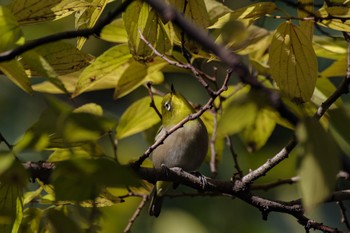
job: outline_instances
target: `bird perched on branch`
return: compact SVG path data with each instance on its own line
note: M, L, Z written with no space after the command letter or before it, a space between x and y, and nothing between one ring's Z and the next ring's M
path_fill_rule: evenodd
M208 134L205 126L200 118L197 118L186 123L166 138L164 142L154 150L151 156L154 167L159 168L163 165L169 168L175 167L179 167L188 172L197 170L202 163L206 155L208 147ZM165 95L162 101L162 125L155 139L157 141L168 131L177 124L195 111L188 101L172 87L171 92ZM170 183L163 181L157 181L153 190L153 195L148 213L152 216L158 217L160 213L163 197Z

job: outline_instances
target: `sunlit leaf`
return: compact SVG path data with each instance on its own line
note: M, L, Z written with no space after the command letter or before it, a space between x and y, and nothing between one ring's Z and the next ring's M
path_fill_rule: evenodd
M232 12L233 11L222 3L215 0L205 0L205 3L210 19L212 22L216 20L220 17L230 12Z
M117 127L117 133L116 137L119 139L124 138L129 136L143 131L147 129L160 122L160 118L150 106L150 97L145 97L133 103L123 114L120 119L119 123ZM161 104L162 98L158 96L154 96L154 100L157 107L159 110Z
M24 1L20 0L11 1L10 8L20 24L28 24L41 22L55 20L68 16L74 12L83 10L92 5L91 3L81 0L49 0L45 1L37 0L28 0Z
M345 154L349 156L350 154L350 132L347 126L347 122L349 122L350 118L350 106L348 105L344 105L344 107L329 111L330 117L330 129L336 141Z
M150 81L155 84L161 83L164 79L163 74L159 71L168 64L165 60L159 58L155 58L152 62L149 62L145 64L133 60L120 78L117 84L115 89L114 98L119 98L124 96L134 90L141 85L146 83Z
M344 20L337 18L332 18L331 14L327 11L327 7L323 7L316 11L315 15L319 18L320 18L317 22L317 24L325 27L340 31L343 31L350 32L350 20Z
M105 7L108 2L108 0L84 0L89 3L90 3L90 6L76 13L76 19L75 26L77 30L79 30L87 28L92 28L95 24L102 13ZM80 49L84 46L83 45L87 39L86 37L79 37L77 40L77 48Z
M309 12L314 12L314 8L313 3L314 5L314 0L298 0L298 5L299 3L302 7L303 5L302 9L297 8L297 14L299 18L306 18L311 16ZM299 24L301 29L306 36L310 41L312 41L314 28L314 22L310 20L299 20Z
M2 52L13 48L24 43L24 39L22 31L20 28L16 19L10 11L9 9L4 6L0 6L0 52Z
M322 127L316 119L310 118L299 125L296 131L296 135L300 145L298 151L301 157L301 164L299 169L300 181L299 185L302 195L303 205L306 211L309 211L322 202L328 197L335 188L336 179L336 175L339 170L339 161L340 157L338 148L333 139Z
M23 56L24 62L41 75L49 80L49 81L63 92L67 94L69 94L68 90L66 89L64 85L58 77L58 75L56 72L46 60L46 59L39 54L34 51L29 51L21 55Z
M243 21L248 23L249 24L261 17L267 14L271 13L276 10L277 7L275 3L269 2L260 2L262 3L257 3L241 8L235 10L231 13L229 13L219 18L217 22L209 27L209 28L213 29L214 28L222 28L223 25L227 22L231 20L243 20Z
M344 59L337 60L333 62L333 63L320 73L321 77L325 78L332 77L345 77L347 73L347 67L348 63L347 58L342 58Z
M315 87L318 74L317 59L310 40L299 27L294 25L289 21L281 24L277 29L272 40L270 50L270 58L269 60L272 77L276 82L278 86L289 98L298 103L309 101L313 93Z
M25 208L23 213L23 217L19 232L28 232L28 233L40 232L39 229L41 219L42 221L42 216L43 212L41 209L32 207L30 208ZM31 229L33 231L31 232L27 229Z
M245 128L243 130L240 135L243 141L247 148L249 152L254 152L258 150L265 145L268 139L271 135L275 127L276 123L274 120L275 116L275 112L274 114L271 110L264 108L260 109L256 115L256 118L253 124L249 125Z
M154 52L152 50L144 41L140 40L140 36L139 31L141 32L148 42L156 48L159 52L163 54L167 52L171 49L172 43L172 38L168 33L165 26L158 15L155 10L145 2L138 0L132 2L124 13L123 17L125 28L127 32L130 51L132 53L135 60L140 61L146 62L151 60L154 56Z
M100 34L101 39L111 42L118 43L124 43L128 42L128 38L124 24L123 20L120 18L119 18L115 20L114 21L103 28L101 33Z
M77 113L87 113L98 116L102 116L103 114L103 110L101 106L97 104L93 103L87 103L89 104L85 104L73 110L75 111L72 112Z
M73 45L69 43L61 41L50 43L42 45L35 49L35 51L44 57L49 64L53 67L57 74L61 75L70 73L81 70L83 68L87 67L91 63L94 58L90 55L83 52L79 50Z
M97 197L105 187L124 187L128 185L134 185L138 183L132 172L126 168L121 166L111 159L101 158L96 159L77 159L58 162L56 167L52 175L52 184L54 185L56 197L57 200L64 200L75 201L92 200Z
M122 44L122 45L115 46L105 52L100 56L89 66L82 72L77 83L76 88L73 94L73 98L77 96L94 85L102 79L106 79L112 76L119 79L129 64L128 62L132 56L130 53L127 45Z
M333 59L335 60L342 59L346 58L347 54L347 45L346 41L343 40L343 38L331 38L323 36L323 37L314 35L313 44L316 55L322 57L329 59Z
M27 93L32 94L33 91L31 85L30 80L25 71L22 65L16 60L12 60L8 62L4 62L0 63L0 70L15 84Z

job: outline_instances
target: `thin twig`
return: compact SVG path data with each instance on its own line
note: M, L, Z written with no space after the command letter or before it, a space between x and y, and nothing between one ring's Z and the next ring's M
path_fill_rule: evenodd
M213 116L213 128L212 133L209 144L210 146L210 152L211 156L210 161L210 170L212 174L213 177L216 177L217 173L217 156L215 144L216 140L217 128L217 112L215 108L213 111L214 118Z
M341 222L344 223L348 230L349 232L350 230L350 224L346 214L347 211L345 206L343 202L344 201L340 201L336 202L338 205L340 209L341 218Z
M289 184L289 185L294 184L300 180L300 177L296 176L288 179L280 179L274 182L263 184L253 184L250 186L251 190L262 190L266 191L273 188L278 187L282 185Z
M2 134L1 132L0 134L0 143L3 142L4 142L6 146L7 146L9 150L12 150L13 149L13 145L10 144L7 140Z
M139 216L142 210L145 206L147 202L149 197L147 196L149 195L143 195L143 196L142 200L132 216L129 220L127 225L124 230L124 233L128 233L131 232L131 229L138 216Z
M233 145L232 140L228 135L226 138L226 144L228 147L233 158L234 162L234 166L236 170L238 177L239 178L241 178L243 175L243 173L241 169L240 168L238 161L238 156L235 150L234 149ZM234 178L236 178L236 175L234 175Z
M160 119L162 119L162 115L155 104L153 96L152 87L152 82L147 82L147 87L149 95L151 100L150 107L152 107L155 111Z

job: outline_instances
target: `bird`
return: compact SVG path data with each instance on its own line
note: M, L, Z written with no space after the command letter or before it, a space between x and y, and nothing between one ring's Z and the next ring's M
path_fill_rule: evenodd
M151 154L151 158L154 168L160 168L164 166L168 168L178 167L188 172L194 171L200 167L203 162L208 150L208 133L204 124L200 118L198 118L187 122L182 126L171 134L164 140L163 144L159 145ZM162 124L155 138L156 142L166 134L170 129L191 114L195 113L194 109L188 101L180 93L176 92L172 85L171 92L164 96L161 104ZM170 182L161 181L157 181L151 193L152 198L149 209L149 214L152 216L158 217L160 213L164 195L170 185Z

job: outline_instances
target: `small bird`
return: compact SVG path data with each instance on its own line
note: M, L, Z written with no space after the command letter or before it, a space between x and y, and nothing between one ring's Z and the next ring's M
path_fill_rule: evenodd
M179 167L188 172L194 171L200 167L206 155L208 147L208 135L207 130L201 119L199 118L188 122L181 128L180 128L166 138L163 144L162 144L154 150L151 156L152 161L155 168L159 168L163 165L169 168L175 167ZM155 139L157 141L169 130L189 115L195 112L195 111L188 101L172 87L171 92L165 95L162 101L162 125ZM160 213L163 197L170 183L163 181L157 181L153 190L153 195L148 213L152 216L158 217Z

